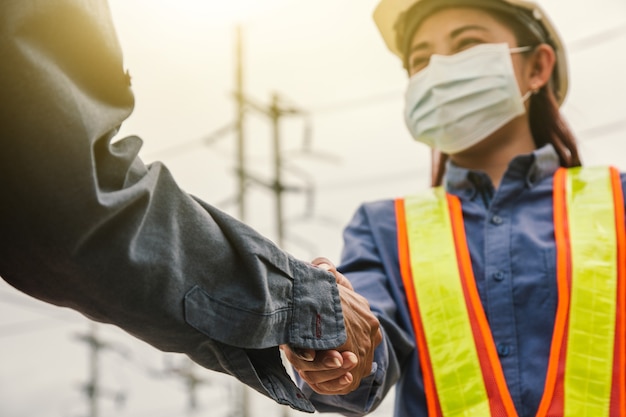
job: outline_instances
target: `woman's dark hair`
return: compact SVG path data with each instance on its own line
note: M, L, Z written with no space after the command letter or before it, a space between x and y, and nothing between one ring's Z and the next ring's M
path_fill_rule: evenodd
M551 83L548 83L530 97L529 110L529 122L535 145L538 148L551 143L558 154L561 166L566 167L582 166L578 151L576 140L560 113L559 104L555 96ZM485 11L491 14L502 23L512 29L519 46L538 45L542 43L524 24L511 15L501 12L485 9ZM434 150L432 154L431 186L441 186L445 170L445 166L449 155Z

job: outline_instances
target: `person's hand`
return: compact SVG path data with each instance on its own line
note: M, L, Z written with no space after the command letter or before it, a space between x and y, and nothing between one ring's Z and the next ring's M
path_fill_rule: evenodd
M358 387L362 379L370 374L375 349L382 340L382 335L379 328L379 322L370 310L368 301L362 296L354 291L352 285L343 275L339 273L331 262L325 258L316 258L312 263L334 274L337 281L342 307L347 338L346 342L341 346L333 350L319 351L297 349L291 349L285 345L281 347L289 361L300 376L314 391L320 394L338 395L350 393Z

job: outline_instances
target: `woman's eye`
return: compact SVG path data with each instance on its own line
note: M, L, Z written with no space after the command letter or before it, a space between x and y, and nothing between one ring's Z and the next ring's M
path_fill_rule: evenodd
M416 57L412 57L410 61L410 69L411 73L414 73L419 71L423 69L428 65L430 58L429 56L418 56Z
M457 44L456 50L459 51L471 48L473 46L474 46L485 43L485 42L479 39L475 38L467 38L460 40Z

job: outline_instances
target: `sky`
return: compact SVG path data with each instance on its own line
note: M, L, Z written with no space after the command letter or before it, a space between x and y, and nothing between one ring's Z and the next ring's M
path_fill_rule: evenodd
M119 137L138 134L145 142L140 156L147 162L162 161L168 166L183 189L237 216L238 210L232 202L236 192L235 136L230 131L214 136L235 120L235 27L240 25L243 37L244 91L249 100L266 107L275 93L283 106L300 110L279 120L284 182L298 190L284 196L284 248L305 261L321 255L339 261L342 229L361 202L404 195L427 187L429 164L427 147L412 141L403 123L403 94L407 79L399 60L387 51L370 17L378 0L318 0L312 3L283 0L230 0L226 2L209 2L198 0L109 0L136 98L136 109L120 130ZM0 280L0 417L87 417L89 405L79 387L89 378L89 350L79 337L91 329L89 322L77 313L35 301ZM626 2L622 0L597 0L592 3L557 0L544 0L540 3L557 27L566 45L571 87L561 110L577 137L585 165L612 164L626 171L626 83L622 77L626 72ZM241 386L230 378L197 368L192 371L205 382L197 389L197 409L192 412L184 383L172 369L188 366L181 356L163 354L111 326L98 326L98 336L108 343L100 356L100 380L106 394L99 402L100 417L228 416L242 394ZM247 170L261 182L273 179L271 122L264 114L250 110L246 116L245 130ZM251 184L246 195L245 221L270 238L278 239L274 196L260 185ZM300 416L255 394L247 392L252 416ZM389 415L392 401L387 401L375 415Z

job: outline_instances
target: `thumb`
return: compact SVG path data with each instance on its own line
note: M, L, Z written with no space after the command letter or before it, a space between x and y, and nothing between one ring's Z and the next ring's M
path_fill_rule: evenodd
M336 270L336 268L333 263L326 258L322 257L318 257L313 260L312 263L314 265L321 269L322 269L331 273L335 276L337 284L349 289L352 290L354 289L348 279L342 274Z
M335 268L334 264L328 259L324 257L316 257L311 263L316 266L322 269L326 270L330 272Z
M337 284L342 286L351 290L353 290L353 287L349 280L342 274L338 272L335 275L336 280Z
M308 349L292 347L291 349L294 354L300 359L304 361L311 362L315 361L316 351L312 349Z

